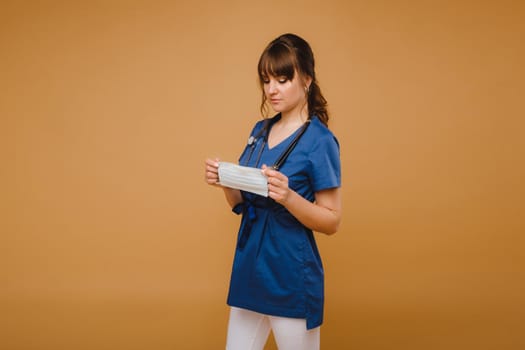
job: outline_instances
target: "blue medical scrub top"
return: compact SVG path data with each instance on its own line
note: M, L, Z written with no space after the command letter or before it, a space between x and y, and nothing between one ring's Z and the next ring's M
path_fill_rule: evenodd
M324 275L322 263L312 230L303 225L281 205L269 198L242 191L244 201L233 209L237 214L243 214L240 226L233 264L229 291L227 301L228 305L247 309L269 315L307 319L307 330L321 325L323 320L324 290ZM289 187L308 200L313 202L315 192L341 186L341 167L338 141L329 129L322 124L318 118L313 116L310 125L280 169L289 179ZM259 137L252 153L248 144L239 160L239 164L259 168L264 164L271 166L288 146L299 130L272 148L262 142L263 137ZM264 121L259 121L253 129L251 135L255 137L264 125ZM279 114L272 118L273 122L281 118ZM259 152L262 146L258 165Z

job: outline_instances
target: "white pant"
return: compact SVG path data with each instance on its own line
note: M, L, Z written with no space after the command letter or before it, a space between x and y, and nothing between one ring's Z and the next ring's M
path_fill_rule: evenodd
M266 315L248 310L235 307L231 307L227 335L226 350L263 350L271 329L279 350L320 350L320 327L309 330L306 329L306 319L279 317Z

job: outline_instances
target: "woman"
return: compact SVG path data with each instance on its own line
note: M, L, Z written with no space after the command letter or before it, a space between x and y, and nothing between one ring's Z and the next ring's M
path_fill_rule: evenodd
M272 41L263 52L258 63L259 80L263 92L261 110L265 116L269 104L277 114L256 123L248 143L239 160L240 165L259 168L268 179L268 197L219 185L219 159L207 159L205 163L205 177L208 184L222 188L227 201L235 213L243 215L233 265L228 300L230 311L226 349L231 350L248 350L263 349L271 329L280 350L320 349L320 327L323 319L324 285L323 268L312 231L333 235L337 231L341 218L341 184L339 146L335 136L327 129L328 115L325 101L315 76L313 53L308 43L297 35L285 34Z

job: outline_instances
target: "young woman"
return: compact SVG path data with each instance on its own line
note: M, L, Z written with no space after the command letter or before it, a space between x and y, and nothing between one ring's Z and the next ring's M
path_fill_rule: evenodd
M339 146L335 137L327 127L328 117L326 103L316 79L313 53L310 46L305 40L294 34L284 34L271 42L262 53L258 65L259 80L263 92L261 110L264 116L269 106L278 114L257 122L251 133L249 141L239 160L240 165L259 168L268 179L268 197L219 185L219 159L206 159L205 164L205 179L208 184L222 188L227 201L235 213L242 214L227 303L231 306L227 337L227 350L262 350L271 330L280 350L303 350L320 349L320 326L323 320L324 286L323 270L313 231L328 234L336 233L341 219L341 183Z

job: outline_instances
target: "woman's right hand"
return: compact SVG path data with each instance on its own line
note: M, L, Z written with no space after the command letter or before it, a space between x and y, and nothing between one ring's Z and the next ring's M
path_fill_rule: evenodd
M222 188L224 192L226 199L230 206L232 208L243 200L241 193L239 190L223 186L219 182L219 175L218 171L219 163L219 158L211 159L205 159L205 180L207 184L218 187Z
M205 162L205 180L209 185L220 186L219 181L219 176L218 172L219 160L218 158L214 159L207 158Z

